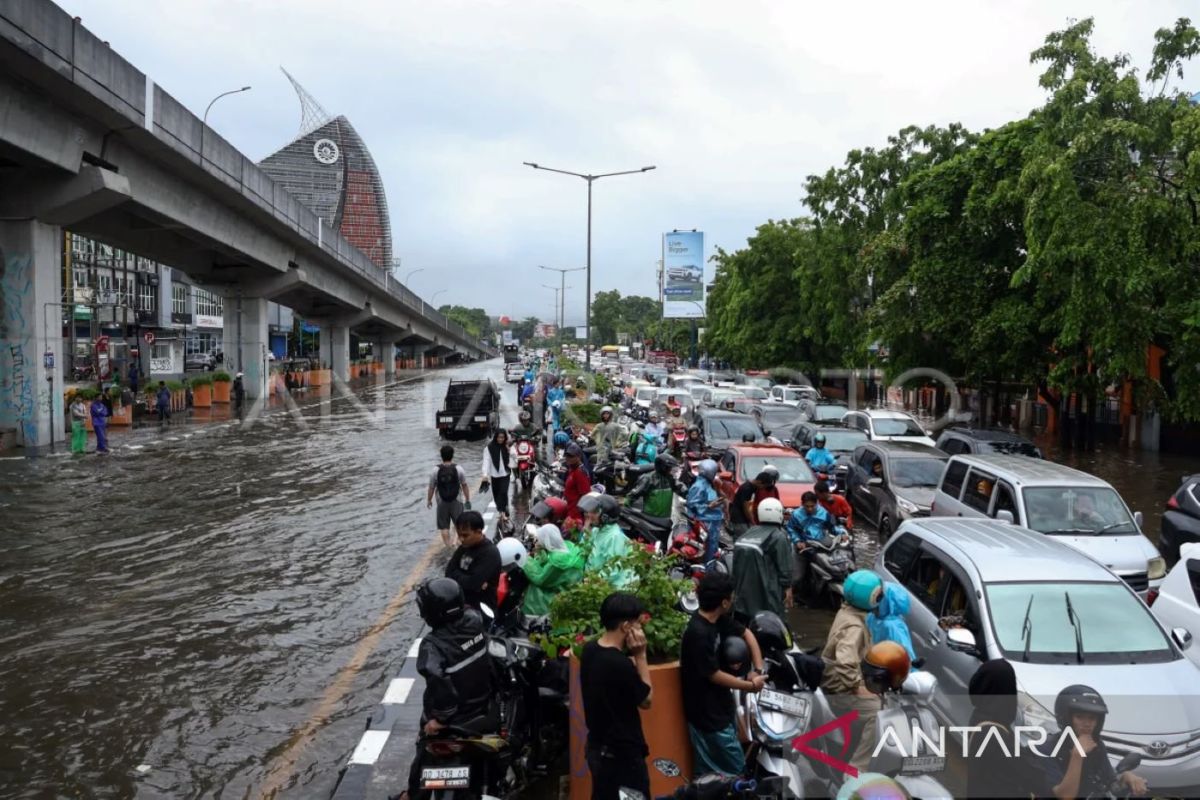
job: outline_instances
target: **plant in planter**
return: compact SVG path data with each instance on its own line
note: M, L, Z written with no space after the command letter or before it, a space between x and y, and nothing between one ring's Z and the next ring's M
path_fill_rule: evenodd
M233 379L229 373L222 371L211 373L211 378L213 382L218 382L231 383Z
M213 386L213 401L219 403L230 403L230 398L232 377L226 372L220 371L212 374Z
M89 403L100 396L99 390L89 387L82 387L74 390L71 396L72 401L76 398L81 399Z
M211 386L214 381L214 376L208 373L200 373L195 376L188 379L191 386L195 389L202 386Z

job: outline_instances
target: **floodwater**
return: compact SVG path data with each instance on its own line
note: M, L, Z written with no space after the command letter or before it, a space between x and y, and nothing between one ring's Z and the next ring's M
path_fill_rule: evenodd
M444 552L422 561L434 536L432 514L424 508L425 489L440 443L431 421L448 379L487 375L503 385L498 361L412 377L394 386L359 389L356 396L269 416L246 426L137 431L118 441L124 446L113 455L0 461L0 796L11 798L94 796L147 798L256 797L264 787L280 786L284 796L325 797L420 626L413 605L395 602L401 587L445 562ZM1145 511L1147 532L1156 537L1162 506L1184 472L1200 471L1200 461L1102 449L1068 461L1114 482L1133 509ZM805 648L820 645L833 613L801 609L791 615ZM474 481L482 443L463 443L457 458ZM876 543L868 531L857 541L859 564L870 564ZM503 398L511 414L512 391Z

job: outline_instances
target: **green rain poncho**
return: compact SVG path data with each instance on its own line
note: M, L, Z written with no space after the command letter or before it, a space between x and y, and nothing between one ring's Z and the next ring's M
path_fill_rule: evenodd
M523 612L534 617L548 614L551 600L558 593L581 579L585 566L584 558L574 543L564 541L557 526L546 524L537 529L536 535L542 550L524 565L523 570L529 581L522 607Z
M588 545L590 549L586 565L586 572L596 572L604 575L615 588L624 588L634 577L628 570L617 570L609 566L610 562L629 553L632 546L629 539L617 524L611 523L592 530L588 537Z

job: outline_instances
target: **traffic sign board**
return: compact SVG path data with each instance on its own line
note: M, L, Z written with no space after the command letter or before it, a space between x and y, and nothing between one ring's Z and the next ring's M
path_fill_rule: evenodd
M101 353L107 352L109 340L109 336L101 336L96 339L95 344L96 352Z
M153 331L146 331L142 334L142 338L146 344L151 345L155 342L155 335Z

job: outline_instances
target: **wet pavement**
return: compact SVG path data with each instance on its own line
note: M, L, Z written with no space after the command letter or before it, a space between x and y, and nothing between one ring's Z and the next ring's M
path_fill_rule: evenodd
M427 549L435 534L423 494L441 442L431 424L448 379L489 375L504 388L499 361L407 377L394 386L357 389L355 399L337 398L243 424L129 432L114 455L0 461L0 724L0 797L95 796L154 798L258 796L263 787L279 786L283 796L328 796L369 715L420 628L415 608L397 591L426 565L436 571L447 556ZM1079 456L1050 454L1111 481L1133 509L1146 513L1146 533L1156 539L1162 507L1184 473L1200 471L1200 460L1107 448ZM803 647L820 646L833 612L800 609L791 616ZM474 485L483 443L461 443L458 458ZM877 546L872 531L860 531L855 540L859 565L871 564ZM503 392L507 421L512 412L512 391Z

